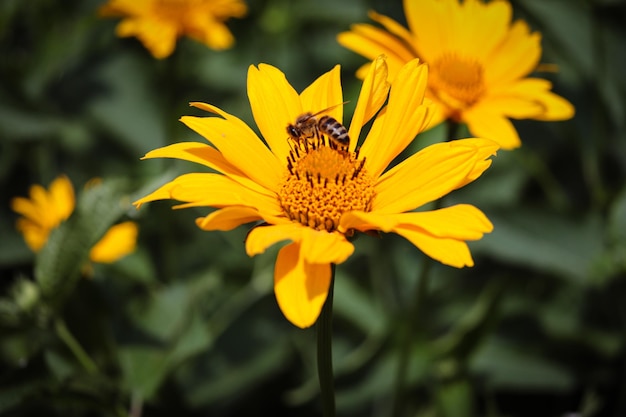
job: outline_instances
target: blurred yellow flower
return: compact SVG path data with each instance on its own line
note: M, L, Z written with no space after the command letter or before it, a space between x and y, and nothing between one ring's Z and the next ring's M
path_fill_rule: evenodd
M29 198L21 197L12 198L11 205L12 209L23 216L18 219L16 224L17 228L23 235L26 243L34 252L38 252L45 244L51 231L58 227L61 223L69 218L75 207L75 199L73 187L68 178L62 175L53 180L48 190L37 184L31 186ZM98 263L112 263L134 251L138 232L136 223L128 221L111 227L98 243L90 250L90 261Z
M400 234L432 258L455 267L472 266L473 261L465 241L479 239L493 227L482 212L470 205L459 205L431 211L412 211L478 178L491 162L488 158L498 149L497 143L483 139L465 139L429 146L385 172L388 166L429 123L431 111L423 102L428 68L413 60L399 70L391 90L387 81L387 65L382 57L374 62L365 78L348 133L349 145L337 144L321 132L299 140L292 139L285 129L303 114L321 112L341 123L344 110L339 65L320 77L299 95L279 69L265 64L249 67L247 88L253 116L265 143L241 120L209 104L195 103L191 105L222 117L183 117L181 121L208 140L212 145L195 142L176 143L150 152L144 158L175 158L199 163L218 172L183 174L133 204L139 205L155 200L173 199L185 202L176 208L207 206L218 209L196 221L202 230L230 230L245 223L262 221L248 233L245 245L249 257L263 252L271 245L284 241L290 242L279 250L274 273L274 289L279 306L288 320L304 329L316 321L327 295L331 278L331 264L343 263L355 250L349 239L356 231L380 231ZM357 143L362 127L378 112L376 119L359 150ZM388 97L388 105L379 112Z
M116 30L117 35L121 37L136 36L155 57L160 59L168 56L174 51L176 42L179 37L187 36L196 40L215 50L227 49L234 44L234 38L224 22L232 17L243 17L247 11L247 5L241 0L110 0L99 9L102 16L123 17Z
M467 124L471 134L497 141L505 150L520 147L521 141L509 118L551 121L568 119L574 116L574 107L566 100L551 92L551 82L537 78L526 78L532 71L536 70L541 56L540 33L531 33L528 24L520 19L511 23L512 9L510 2L502 0L487 2L467 0L461 3L457 0L404 0L404 10L410 31L388 17L372 12L369 17L382 25L384 30L364 23L353 25L350 31L338 34L340 44L370 59L382 54L387 55L391 80L405 63L416 57L429 65L428 96L439 108L432 124L448 119ZM366 69L362 67L357 74L364 77Z

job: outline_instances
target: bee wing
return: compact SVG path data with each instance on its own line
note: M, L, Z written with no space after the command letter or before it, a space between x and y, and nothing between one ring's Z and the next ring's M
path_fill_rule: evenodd
M314 117L319 115L323 113L329 112L329 111L345 104L349 102L350 101L345 101L345 102L334 105L319 111L313 114L311 117Z

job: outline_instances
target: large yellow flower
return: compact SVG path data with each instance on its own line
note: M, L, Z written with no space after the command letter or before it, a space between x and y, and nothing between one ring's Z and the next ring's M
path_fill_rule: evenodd
M493 139L505 149L512 149L521 146L520 138L509 118L551 121L568 119L574 116L574 108L568 101L551 92L551 83L547 80L526 77L537 67L541 55L540 34L536 32L531 33L526 22L519 20L511 23L512 7L508 1L499 0L487 3L477 0L465 0L462 4L457 0L404 0L404 9L410 31L390 18L371 12L370 17L383 26L385 30L366 24L354 24L350 31L339 34L338 41L344 46L370 59L382 54L387 54L390 76L393 79L405 63L416 57L429 65L428 96L435 102L439 110L434 122L449 118L455 121L466 123L472 135ZM361 76L365 74L363 67L359 72Z
M16 224L18 229L23 235L26 243L34 252L38 252L46 243L50 232L70 217L75 207L74 191L71 183L66 176L59 176L51 184L48 190L38 184L30 186L30 198L20 197L13 198L11 202L12 209L23 216L18 219ZM138 230L136 223L128 221L111 227L97 244L90 250L90 261L98 263L112 263L134 251Z
M188 36L216 50L221 50L231 47L234 42L234 38L224 22L232 17L243 17L248 10L243 0L110 0L100 10L101 16L120 16L124 18L117 27L117 34L121 37L136 36L156 58L164 58L170 55L175 49L176 40L182 36Z
M191 103L196 107L216 114L221 117L182 117L182 122L208 140L212 145L194 142L177 143L149 152L144 158L170 157L196 162L217 171L213 173L193 173L181 175L149 195L137 201L136 205L160 199L175 199L186 203L175 207L211 206L218 209L196 221L203 230L230 230L247 222L262 221L246 236L246 252L251 256L264 252L270 245L285 241L289 242L280 249L275 266L275 294L282 312L295 325L304 328L315 323L326 298L331 278L331 264L343 263L355 250L349 239L355 232L375 230L400 234L434 259L455 267L472 266L473 262L465 241L479 239L493 227L482 212L470 205L458 205L432 211L408 212L476 179L492 163L488 158L499 148L495 142L483 139L467 139L437 144L426 148L385 172L391 161L429 124L430 108L422 103L427 81L427 67L413 60L399 70L390 92L385 61L379 57L366 75L349 130L349 146L338 146L324 135L298 141L290 138L285 128L303 114L328 109L325 113L341 123L343 99L338 66L319 78L299 95L279 70L269 65L250 66L248 73L248 93L254 119L267 145L241 120L209 104ZM377 117L359 150L357 144L361 128L378 112ZM388 105L378 113L389 94Z

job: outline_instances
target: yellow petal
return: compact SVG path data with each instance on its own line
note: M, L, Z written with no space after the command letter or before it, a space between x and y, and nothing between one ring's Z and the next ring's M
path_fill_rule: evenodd
M301 328L309 327L315 323L320 313L328 293L331 277L331 268L329 264L309 264L302 255L300 245L295 242L282 248L277 256L274 278L274 289L278 304L285 317L293 324Z
M457 10L457 22L450 21L453 39L450 46L452 50L460 51L481 61L486 62L485 58L501 43L508 33L512 14L512 7L510 3L505 1L491 1L486 3L478 0L466 0Z
M135 250L138 231L138 225L132 221L128 221L112 226L100 240L90 251L90 261L97 263L112 263L131 253Z
M346 240L345 236L341 233L321 231L316 230L306 227L302 235L301 248L302 255L307 262L321 264L330 263L339 264L344 262L354 252L354 248L353 244Z
M361 231L378 230L385 232L395 232L397 228L407 226L414 226L423 230L434 237L462 240L479 240L484 234L493 231L493 226L484 214L474 206L463 204L453 206L432 211L384 214L373 212L361 212L357 211L346 213L342 218L341 224L342 230L356 229Z
M197 13L191 13L189 19L187 33L190 37L195 39L212 49L217 50L222 50L230 48L234 45L235 40L232 34L226 25L216 20L208 15Z
M168 57L175 50L177 35L177 27L170 22L148 18L128 18L119 23L116 29L117 36L123 37L136 36L142 43L152 54L155 58L160 59Z
M289 241L301 244L301 254L308 263L323 264L332 263L339 264L343 262L353 253L354 249L352 243L348 242L343 234L339 233L331 233L324 231L319 231L294 222L287 222L283 224L262 226L254 228L248 235L246 241L246 250L249 256L253 256L257 254L262 253L269 247L281 241Z
M210 231L218 230L221 231L229 231L241 225L255 221L260 220L261 217L256 209L254 208L242 206L230 206L215 211L205 217L197 218L196 221L197 226L203 230Z
M510 110L512 106L502 107L502 113L511 117L520 118L532 118L538 120L552 121L569 119L573 117L575 113L574 106L567 100L555 94L550 91L552 84L546 80L534 78L526 78L499 88L491 93L493 97L489 97L489 101L502 97L507 98L512 98L529 103L531 103L538 107L538 111L527 116L512 114Z
M427 66L420 64L417 58L404 66L392 84L388 104L383 113L378 116L360 151L361 155L367 159L366 167L371 177L378 177L389 164L415 137L421 131L427 127L430 121L430 112L428 106L423 105L424 94L426 89L428 72Z
M261 213L266 213L270 215L279 215L283 212L276 199L256 192L240 185L224 175L211 173L192 173L182 175L165 184L150 194L132 203L138 207L147 202L165 199L173 199L189 203L177 207L179 208L197 206L206 206L219 208L229 206L244 206L256 208Z
M418 57L413 36L409 30L396 21L386 16L377 13L371 10L368 15L371 19L383 25L388 32L394 35L402 41L407 50L411 51L411 55L406 55L406 62Z
M496 109L475 106L462 113L463 121L466 123L471 134L475 136L492 140L500 145L501 149L510 150L521 146L521 141L517 132L511 121Z
M276 191L284 169L284 162L277 159L249 127L241 120L213 106L203 103L191 103L196 107L216 113L225 118L211 117L202 117L183 116L181 121L208 140L222 153L223 157L242 172L249 178L271 191Z
M424 1L404 0L403 5L408 26L416 41L416 47L421 58L427 62L431 62L443 50L449 46L450 31L454 28L452 21L448 24L445 23L454 16L458 5L457 0L431 1Z
M180 142L150 151L141 159L164 158L172 158L184 160L201 164L224 174L242 185L255 191L269 196L274 195L273 193L246 176L243 172L226 160L220 152L211 146L203 143L193 142Z
M484 66L484 74L486 85L502 85L526 76L537 67L541 56L541 35L538 33L531 33L528 24L522 20L518 20L512 24L507 33L498 46L492 50L490 55L485 58L485 62L489 64Z
M411 50L398 39L384 30L365 24L356 24L351 26L351 31L340 33L337 37L338 42L343 46L371 60L373 60L381 55L385 55L389 71L388 75L390 80L393 80L403 66L409 61L415 57Z
M63 220L68 219L75 207L75 201L74 190L72 184L67 176L61 175L52 182L50 186L50 198L51 202L54 206L54 208L47 208L55 210L59 217Z
M248 234L246 241L246 251L249 256L254 256L264 252L269 247L279 242L283 241L300 242L302 238L302 234L305 227L298 223L291 222L277 225L263 225L253 228Z
M387 172L380 178L376 186L376 195L372 204L372 211L383 213L400 213L414 209L437 199L477 178L489 167L491 162L488 158L496 152L498 145L492 141L484 139L465 139L431 145L410 157Z
M302 92L300 96L303 110L305 112L317 113L328 108L328 111L324 111L323 114L331 116L341 123L343 123L343 97L340 76L340 66L336 65L333 69L324 74L317 79Z
M460 268L466 266L473 266L474 263L467 245L464 241L451 238L441 238L433 236L422 229L412 225L404 225L396 227L395 232L408 240L428 256L446 265Z
M23 236L26 244L35 253L39 251L46 243L51 229L43 226L40 224L29 219L23 218L19 218L16 222L16 228Z
M349 130L349 134L351 139L350 149L352 152L356 148L359 136L362 128L380 109L387 99L390 86L387 80L387 67L384 56L378 56L369 67L367 74L364 79Z
M247 91L254 119L263 137L279 161L285 161L289 153L288 135L286 131L287 124L294 122L303 112L299 95L289 83L283 73L278 69L266 64L260 64L258 68L250 66L248 72Z

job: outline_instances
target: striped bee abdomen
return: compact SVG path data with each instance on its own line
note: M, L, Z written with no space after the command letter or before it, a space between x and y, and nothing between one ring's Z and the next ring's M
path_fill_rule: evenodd
M333 118L329 116L325 115L319 119L318 128L320 132L326 135L338 146L345 147L349 145L350 141L347 129L343 125Z

